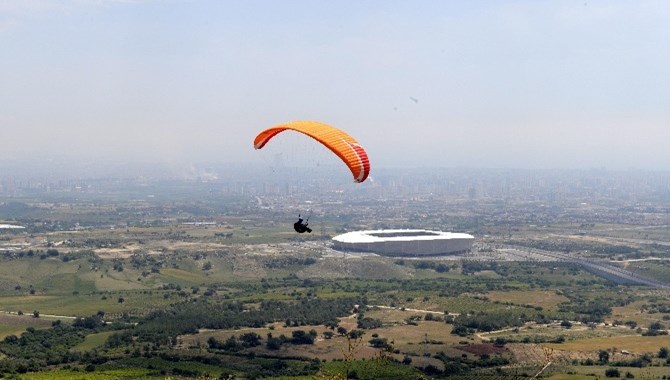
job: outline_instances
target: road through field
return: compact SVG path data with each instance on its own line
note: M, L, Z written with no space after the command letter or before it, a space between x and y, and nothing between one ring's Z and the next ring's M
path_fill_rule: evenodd
M430 313L435 314L445 315L445 312L418 309L406 308L401 309L401 308L396 307L385 306L379 305L368 305L368 307L376 307L382 309L396 310L414 312ZM453 316L458 316L461 314L459 313L449 313L446 315Z
M54 318L71 319L76 319L77 317L72 316L56 315L48 314L44 314L40 313L38 317ZM6 314L9 315L14 315L18 316L19 315L17 312L5 311L1 311L0 309L0 313ZM29 313L27 314L23 314L24 316L28 316L33 315Z

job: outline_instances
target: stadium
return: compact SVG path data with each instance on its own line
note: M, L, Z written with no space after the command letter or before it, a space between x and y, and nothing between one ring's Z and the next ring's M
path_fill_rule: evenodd
M342 251L369 252L389 256L437 256L465 252L470 250L474 241L474 237L468 234L416 229L400 229L396 230L377 230L355 231L333 237L333 248Z

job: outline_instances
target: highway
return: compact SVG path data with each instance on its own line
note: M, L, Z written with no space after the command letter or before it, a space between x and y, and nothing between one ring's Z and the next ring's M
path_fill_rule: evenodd
M670 284L659 281L651 278L645 277L633 272L625 270L605 262L589 259L582 258L575 255L524 247L510 246L500 250L508 254L526 258L532 261L546 261L569 262L578 264L588 271L602 277L619 284L631 284L644 285L664 289L670 289Z

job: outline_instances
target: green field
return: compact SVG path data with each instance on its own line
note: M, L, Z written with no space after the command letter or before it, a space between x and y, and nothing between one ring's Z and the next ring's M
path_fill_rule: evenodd
M99 311L103 311L109 314L120 313L136 313L146 311L169 304L175 298L164 298L165 291L155 290L151 291L130 291L112 292L100 294L80 295L46 295L8 296L0 297L0 311L15 312L22 311L27 314L36 310L45 315L49 315L69 317L80 317L93 315ZM120 296L124 299L124 303L119 303Z
M34 355L4 341L3 351L19 364L24 357L42 364L52 363L49 371L20 376L27 379L82 379L179 378L183 375L217 377L224 373L267 375L276 370L314 375L276 378L333 378L345 372L350 340L335 329L341 327L350 332L359 328L352 300L369 307L362 309L365 317L381 321L381 326L366 330L352 352L350 368L359 379L395 378L419 378L419 369L431 366L436 371L446 370L450 360L463 367L457 378L466 379L469 374L484 379L496 369L485 366L490 358L509 360L509 365L498 365L498 369L522 368L528 372L542 365L544 348L553 348L563 371L575 373L554 379L583 379L590 372L602 377L606 367L565 364L597 356L598 350L616 348L618 360L625 349L633 355L654 353L670 344L667 336L643 337L634 329L610 325L613 321L635 321L644 328L666 316L641 312L642 307L667 304L667 294L643 288L617 286L571 265L527 262L448 261L448 272L435 270L431 259L401 259L375 256L359 257L340 255L257 218L236 218L234 223L212 227L185 226L109 228L48 235L48 240L59 244L60 255L3 256L0 261L0 311L26 313L0 315L0 338L14 334L33 348ZM313 322L310 316L296 313L304 306L327 300L315 314L346 298L347 304L333 316ZM104 311L104 321L122 321L120 325L102 324L77 330L79 323L71 325L72 317L92 316ZM595 300L612 313L603 314L608 325L575 322L587 318ZM261 343L255 346L210 344L210 337L223 343L251 332L258 334ZM461 331L455 329L459 317L507 322ZM65 321L61 334L71 340L62 342L42 335L55 318ZM372 338L385 339L394 359L407 365L379 360L381 349L371 345ZM293 332L313 330L317 333L313 345L292 342ZM277 305L275 309L263 309L284 317L245 320L265 305ZM551 234L569 233L574 226L546 227ZM280 348L268 347L269 335L283 338ZM4 367L2 375L16 376L17 368ZM638 378L644 378L646 370L629 370ZM573 321L570 329L560 325L562 319ZM565 339L564 343L548 344L559 336ZM533 236L531 229L518 232L524 236ZM31 318L32 311L39 311L41 318ZM450 313L448 324L443 319L445 311ZM436 320L424 320L429 312ZM662 374L654 367L649 373ZM232 232L232 238L221 237Z
M67 370L48 371L21 375L19 378L27 380L76 380L80 379L91 380L118 380L143 379L156 379L165 380L166 376L154 371L138 368L129 368L127 369L101 370L95 370L88 372L83 369L79 371Z
M33 327L37 329L43 328L47 328L51 326L51 320L43 318L33 318L31 313L21 316L14 314L0 313L0 339L2 339L6 336L11 335L19 335L29 327Z
M115 333L115 331L107 331L109 332L104 332L92 334L86 336L84 342L83 342L72 348L73 351L84 352L90 351L96 348L102 347L109 336Z
M489 299L493 301L508 302L520 305L529 305L538 306L547 309L556 309L559 304L569 300L566 296L558 295L555 291L539 290L528 290L524 291L509 291L505 292L499 291L489 292L488 295Z
M616 368L620 371L621 377L619 378L625 378L626 373L631 373L635 379L654 380L670 374L670 368L666 367L646 367L642 368L630 367L593 366L573 366L569 369L576 374L559 374L553 375L548 378L550 380L583 380L608 379L605 375L605 371L610 368Z
M547 346L562 350L575 351L589 351L593 352L603 349L608 349L614 347L620 351L625 350L631 353L638 354L649 353L656 354L661 347L670 347L670 335L647 337L649 336L629 335L627 336L618 336L602 337L586 339L576 339L560 344L547 344Z

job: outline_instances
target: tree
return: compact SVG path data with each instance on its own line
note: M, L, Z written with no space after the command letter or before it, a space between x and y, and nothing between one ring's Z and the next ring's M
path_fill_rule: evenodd
M279 350L281 346L283 343L282 339L274 337L273 337L271 333L268 333L266 343L266 347L270 350Z
M369 343L372 347L379 348L384 348L388 346L388 342L386 338L381 338L377 337L370 340L369 339Z
M208 347L211 348L218 348L220 344L218 340L214 337L212 335L207 341Z
M232 335L234 336L229 337L220 347L221 348L228 351L237 351L242 348L241 347L237 340L236 336Z
M605 376L608 377L620 377L620 371L616 368L608 368L605 372Z
M261 336L253 332L249 332L251 333L246 333L240 336L240 341L242 341L244 346L247 347L254 347L260 345Z
M461 325L457 325L459 326L456 326L452 329L451 334L459 335L460 336L464 337L470 334L470 333L469 329L465 326Z
M608 352L604 350L600 350L598 355L599 359L599 362L605 364L603 363L607 363L609 360L609 356L610 356Z
M663 330L665 327L660 322L656 321L656 322L651 323L649 327L649 330L655 330L653 331Z
M449 271L449 267L447 265L443 264L438 264L435 268L436 271L440 273L444 273Z
M357 322L357 327L361 329L373 329L381 327L383 324L381 320L367 317L366 317L359 319Z
M39 318L40 316L40 315L39 311L35 310L33 313L33 317L35 318Z
M498 337L494 340L494 345L498 347L504 347L507 342L506 338Z
M315 336L311 334L309 334L302 330L297 330L292 332L292 336L291 343L296 345L303 344L313 344Z
M670 353L668 348L666 347L662 347L659 349L658 356L660 358L668 358Z

